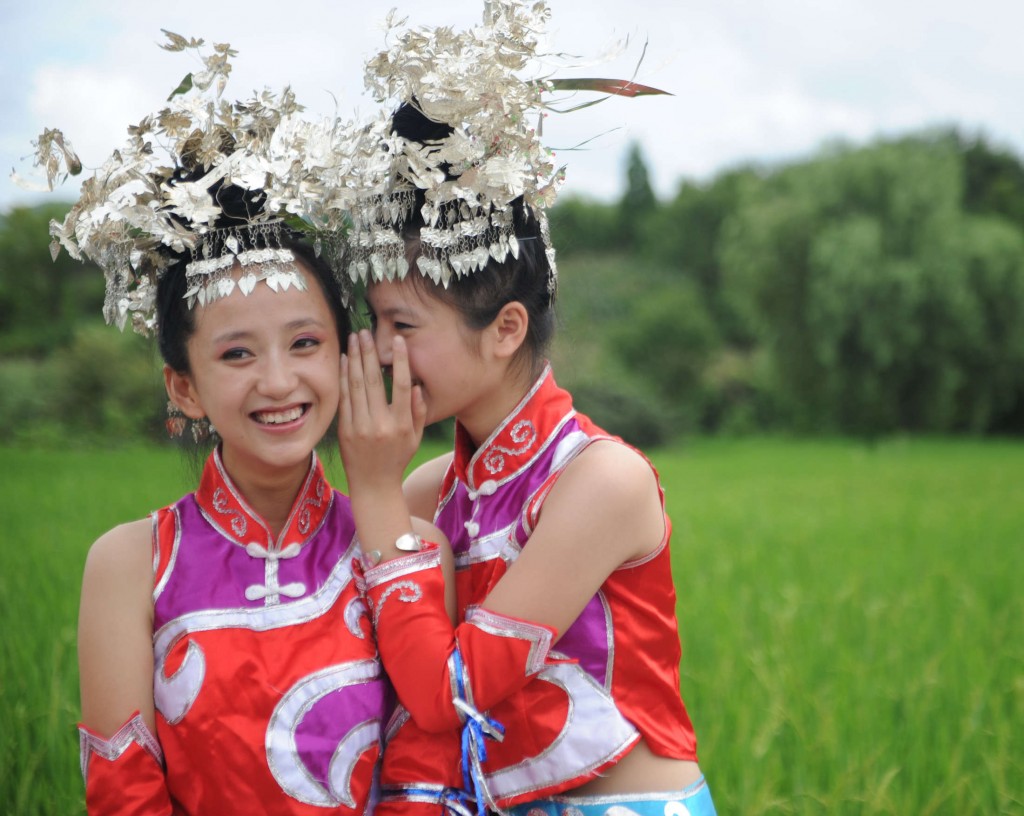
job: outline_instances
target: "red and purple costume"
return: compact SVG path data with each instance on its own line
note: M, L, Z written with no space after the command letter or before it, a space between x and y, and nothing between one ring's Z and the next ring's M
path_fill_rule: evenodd
M374 806L383 728L393 708L393 693L380 668L364 603L355 587L351 563L359 552L348 498L331 488L315 455L285 527L277 540L234 488L216 452L208 459L198 491L153 514L154 568L154 693L158 734L154 737L137 716L108 741L82 728L82 762L90 813L198 814L254 811L284 814L363 814Z
M670 524L667 517L663 541L650 554L618 566L553 648L550 629L492 613L479 606L529 541L551 489L566 467L589 445L603 439L622 445L573 409L570 395L556 385L547 369L523 400L478 449L458 424L454 460L444 480L434 523L450 538L455 556L460 625L453 629L443 614L438 558L432 551L388 562L366 572L364 588L373 613L381 657L405 706L390 729L382 774L383 806L387 812L453 804L462 777L450 767L459 752L456 729L475 718L501 723L505 739L486 743L486 759L476 759L490 805L502 808L578 787L621 759L642 737L656 755L696 761L696 739L679 692L680 649L669 550Z

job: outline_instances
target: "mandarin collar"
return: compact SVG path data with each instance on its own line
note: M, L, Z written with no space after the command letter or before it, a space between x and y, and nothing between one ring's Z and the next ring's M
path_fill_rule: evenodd
M466 428L456 421L454 458L453 464L456 476L474 493L487 485L492 490L525 469L546 447L554 432L574 415L571 396L556 384L549 363L520 402L479 448L475 448Z
M295 499L287 521L276 543L264 520L250 507L225 470L218 446L207 460L195 497L205 516L226 538L244 546L255 544L267 550L280 550L292 544L304 544L320 527L330 507L332 493L315 450L311 455L309 471Z

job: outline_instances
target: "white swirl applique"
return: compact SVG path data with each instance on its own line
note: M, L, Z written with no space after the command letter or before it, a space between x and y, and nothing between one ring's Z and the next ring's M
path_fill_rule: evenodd
M419 602L423 594L422 589L418 583L414 581L405 580L396 582L387 588L381 595L374 610L373 625L376 630L385 602L394 594L398 592L398 600L407 603Z
M368 609L362 598L357 596L351 599L344 609L343 615L347 630L355 637L362 640L365 639L365 634L360 624L362 619L369 616Z
M491 474L497 474L505 468L505 456L519 456L525 453L533 446L537 439L537 432L531 420L521 420L513 426L509 436L514 444L521 446L517 448L508 448L496 445L490 449L483 459L483 465Z
M571 776L574 768L599 766L620 755L639 738L639 732L622 716L608 694L578 664L561 663L547 666L534 679L561 687L567 694L569 705L562 731L545 750L521 763L488 774L487 779L491 794L497 798L507 798L535 789L541 782L546 785L562 781Z
M275 779L288 795L302 802L322 807L355 807L356 801L351 789L352 774L362 754L380 743L382 726L379 719L372 718L351 726L341 738L330 761L326 780L316 778L303 760L300 748L299 727L303 719L319 702L339 711L365 708L362 698L380 676L380 666L376 660L362 660L326 668L304 678L286 692L274 709L267 727L265 745L268 764Z
M294 599L302 596L307 589L302 582L293 582L283 585L279 585L279 561L296 557L301 553L301 544L294 542L279 550L267 549L256 543L251 543L246 546L246 552L251 557L265 560L265 581L263 585L255 584L246 588L245 593L247 600L254 601L262 599L267 606L279 603L281 595Z
M180 721L192 706L202 687L205 678L206 660L203 650L195 641L189 641L185 656L177 671L169 677L165 675L165 667L168 651L158 651L154 674L154 701L156 709L160 711L169 724L174 725Z

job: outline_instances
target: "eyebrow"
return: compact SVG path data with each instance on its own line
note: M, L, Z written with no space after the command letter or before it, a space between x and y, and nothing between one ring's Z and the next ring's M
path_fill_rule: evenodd
M393 318L397 316L402 316L413 317L418 313L406 306L400 305L398 306L392 306L378 311L371 308L372 313L379 317Z
M315 318L310 317L308 318L300 318L289 322L283 327L287 331L295 331L303 329L307 327L325 329L326 327L323 322ZM238 330L240 331L228 332L213 337L213 342L218 343L232 342L251 337L253 332L246 330Z

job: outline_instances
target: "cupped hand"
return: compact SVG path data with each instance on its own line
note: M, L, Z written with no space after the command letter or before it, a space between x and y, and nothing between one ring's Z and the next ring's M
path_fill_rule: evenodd
M426 408L420 387L412 384L407 351L403 337L395 337L392 348L392 396L389 404L384 379L372 335L364 330L349 336L347 354L342 356L341 367L338 436L340 450L351 496L366 490L401 488L404 471L421 443L426 414Z

